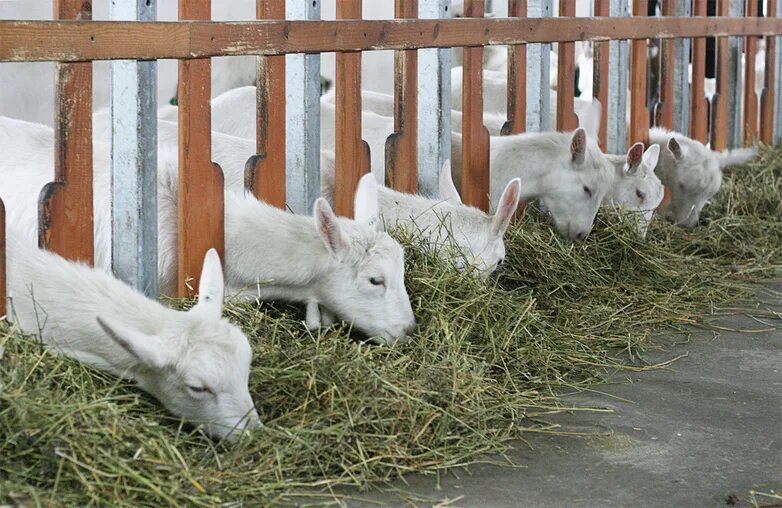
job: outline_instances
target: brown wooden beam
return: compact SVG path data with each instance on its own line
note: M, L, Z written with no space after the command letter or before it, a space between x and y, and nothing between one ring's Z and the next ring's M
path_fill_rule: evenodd
M286 203L286 114L285 55L259 56L257 64L258 85L256 90L257 100L256 129L257 155L247 165L253 165L252 192L258 198L276 207L284 208ZM257 0L257 18L285 20L285 0Z
M721 151L727 148L728 99L729 71L729 46L727 37L716 38L716 89L712 101L711 149ZM729 0L718 0L718 13L720 16L729 14Z
M336 52L335 105L336 109L335 128L335 212L339 215L353 218L354 214L354 196L360 178L370 170L369 146L361 137L361 52ZM336 15L338 19L362 19L362 0L341 0L337 2Z
M389 187L401 192L416 193L418 177L418 155L417 130L418 110L417 106L418 76L417 50L399 50L395 52L394 125L395 131L387 139L385 147L386 182ZM396 0L395 13L396 18L418 18L418 0Z
M489 211L489 159L489 134L483 122L483 47L478 47L464 48L463 64L462 131L462 170L461 191L462 199L465 204L479 208L485 211ZM464 17L484 17L484 0L464 0Z
M578 118L574 112L575 80L575 48L573 42L560 42L558 49L557 105L557 131L571 131L578 128ZM561 1L559 5L559 17L576 17L575 2L569 2Z
M593 85L593 97L601 103L601 118L599 134L599 145L602 151L607 151L608 99L608 92L609 82L608 82L610 42L594 42ZM595 14L601 17L608 17L610 13L610 0L595 0L594 8Z
M649 113L646 102L647 98L647 52L648 42L645 38L631 41L630 96L630 122L628 146L638 142L648 144L649 120ZM633 5L633 16L649 20L647 13L647 0L634 0Z
M178 228L178 297L192 297L197 290L204 257L210 248L215 248L224 261L224 186L222 169L211 161L211 65L209 59L179 61L178 90L179 163ZM210 19L210 0L179 0L179 13L181 19Z
M708 103L706 99L704 90L705 82L706 50L706 39L702 37L692 39L692 56L691 99L690 122L690 136L705 144L708 140ZM693 0L693 14L699 16L705 16L707 12L707 0Z
M774 135L774 113L776 69L775 68L776 42L776 37L766 37L766 49L764 87L761 95L760 114L760 138L763 143L772 144ZM777 6L777 0L768 0L766 8L766 17L773 17L776 12Z
M63 61L72 62L107 59L201 58L209 56L264 55L436 47L499 45L586 40L635 39L720 36L770 36L782 33L782 20L775 18L676 17L672 18L524 18L420 20L302 21L192 22L156 22L0 21L0 61Z
M42 189L39 200L39 246L57 253L66 258L92 264L94 260L93 222L92 143L92 63L57 63L55 76L54 161L55 178ZM79 0L56 0L54 4L54 17L62 19L90 20L92 15L90 3Z
M507 103L507 121L503 126L502 131L503 135L522 133L526 130L526 64L527 58L526 45L509 45L508 50ZM508 0L508 8L509 16L523 18L527 17L527 0Z
M757 138L758 134L758 99L755 89L756 78L755 63L757 51L757 38L751 36L746 38L745 49L744 110L744 143L748 145L753 144ZM758 4L757 0L746 0L746 17L754 17L758 15Z

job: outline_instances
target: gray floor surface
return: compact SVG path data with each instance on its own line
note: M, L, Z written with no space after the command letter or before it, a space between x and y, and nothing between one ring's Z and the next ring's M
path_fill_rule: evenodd
M570 436L531 434L509 453L517 468L480 464L445 475L411 475L391 486L391 491L346 492L345 504L350 507L391 506L534 507L614 507L686 507L751 506L751 490L782 493L782 321L770 319L757 320L740 314L715 320L713 324L725 330L694 330L690 336L659 336L654 342L661 347L644 354L645 361L660 362L687 354L666 368L635 373L621 372L612 377L615 382L595 387L596 391L568 396L566 400L576 406L603 408L611 411L567 413L546 418L568 432L587 434ZM779 294L764 292L758 296L766 307L782 313L782 299ZM760 506L782 506L782 500L758 495L754 498ZM768 284L770 289L782 292L782 280Z

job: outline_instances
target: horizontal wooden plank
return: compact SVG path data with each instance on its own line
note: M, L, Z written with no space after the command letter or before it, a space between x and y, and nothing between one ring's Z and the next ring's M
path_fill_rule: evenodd
M655 18L519 18L424 20L405 19L385 20L207 22L203 21L171 22L98 21L0 21L0 61L59 61L70 62L112 59L151 59L170 58L183 59L227 55L264 55L436 47L499 45L561 41L660 38L719 36L769 36L782 34L782 18L659 17Z

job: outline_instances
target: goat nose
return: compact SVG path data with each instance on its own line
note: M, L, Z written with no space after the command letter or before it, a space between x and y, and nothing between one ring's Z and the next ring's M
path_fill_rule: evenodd
M579 232L577 235L577 239L579 240L583 240L586 236L586 233L584 232Z

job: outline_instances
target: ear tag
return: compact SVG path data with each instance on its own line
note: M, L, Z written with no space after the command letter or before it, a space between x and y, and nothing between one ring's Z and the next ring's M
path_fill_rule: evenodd
M217 288L213 286L209 286L207 289L206 293L203 298L205 303L210 303L216 299L217 295Z

